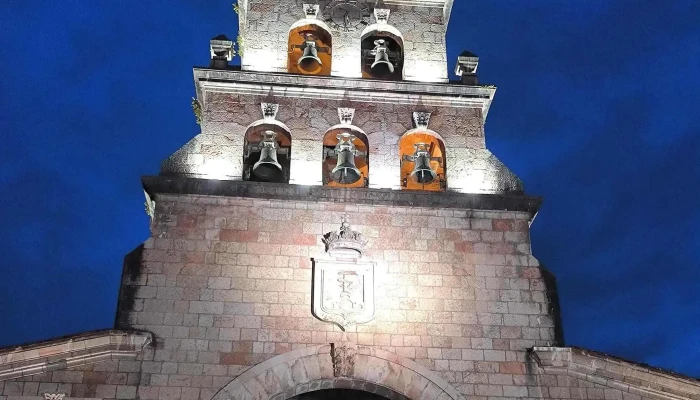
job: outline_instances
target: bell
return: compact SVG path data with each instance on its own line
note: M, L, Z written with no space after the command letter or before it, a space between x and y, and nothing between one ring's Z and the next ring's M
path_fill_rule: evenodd
M394 66L389 60L389 52L386 40L382 39L374 40L375 47L371 54L375 56L375 60L371 67L372 72L377 76L383 76L391 74L394 72Z
M415 164L414 168L411 174L412 179L419 184L428 184L432 182L436 179L437 175L430 165L431 157L428 149L428 145L424 143L416 143L414 145L416 149L413 157L412 157Z
M322 62L318 55L318 51L316 42L314 36L309 34L307 35L304 43L301 47L303 51L303 55L299 59L297 64L302 71L309 73L316 73L322 66Z
M264 181L282 181L284 178L284 172L282 167L277 160L277 154L278 146L276 140L275 142L276 133L272 131L265 131L263 141L260 142L260 158L254 165L252 171L255 176Z
M355 139L354 135L347 133L342 133L337 136L339 141L335 149L337 156L337 162L336 166L331 173L331 179L336 182L343 184L351 184L357 182L362 178L362 174L355 164L355 158L357 151L355 145L351 142Z

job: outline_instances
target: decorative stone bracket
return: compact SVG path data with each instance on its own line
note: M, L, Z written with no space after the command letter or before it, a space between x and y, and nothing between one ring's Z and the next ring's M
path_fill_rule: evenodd
M379 8L375 8L374 11L374 15L376 20L378 24L387 24L390 15L390 11L389 9Z
M338 113L339 119L341 124L350 125L352 124L354 118L355 110L354 108L338 108Z
M274 103L261 103L261 108L263 115L263 119L267 122L275 120L279 109L279 105Z
M416 128L423 129L427 129L430 121L431 116L431 112L414 112L413 115L414 123Z
M308 19L316 19L319 12L319 5L317 4L303 4L303 8L305 16Z

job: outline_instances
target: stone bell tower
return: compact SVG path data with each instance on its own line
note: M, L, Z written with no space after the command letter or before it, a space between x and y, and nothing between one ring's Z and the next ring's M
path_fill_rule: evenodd
M155 300L144 299L140 310L141 280L127 279L124 294L135 295L119 313L124 326L155 331L171 361L179 352L204 351L206 362L227 368L208 394L218 399L259 398L327 398L330 389L337 395L365 392L362 398L458 399L479 393L461 386L473 373L524 374L525 348L555 342L554 321L545 285L529 247L528 226L540 202L523 194L522 183L485 147L484 124L496 88L477 85L478 57L465 51L455 67L461 81L448 81L445 35L452 6L451 0L332 1L311 4L292 0L239 1L241 67L231 66L233 42L221 35L211 40L211 65L193 70L203 131L164 162L159 176L142 178L153 210L153 237L144 250L141 274L158 275L162 285L155 290Z
M496 88L476 85L475 74L479 59L471 54L460 57L457 72L467 84L449 83L447 70L445 36L452 1L385 1L379 8L369 1L333 1L309 4L292 1L241 1L238 7L240 24L241 70L229 67L232 42L217 37L212 42L212 68L194 69L197 98L202 108L202 133L166 161L160 174L209 179L283 182L298 185L471 193L521 193L523 184L485 147L484 123ZM264 177L264 168L255 169L255 163L273 154L282 168L272 177ZM348 177L345 169L334 172L338 159L349 161L348 154L353 154L355 171ZM431 171L411 175L417 163Z
M477 83L478 57L466 51L458 57L457 81L448 81L445 35L453 0L337 0L306 4L296 0L239 0L241 67L231 65L234 43L223 35L212 38L210 67L194 69L196 100L193 104L202 131L164 162L159 175L143 177L152 236L125 260L115 328L0 351L0 400L125 399L158 400L293 400L352 399L439 400L536 398L545 399L699 399L700 385L697 381L581 349L554 347L562 344L555 285L531 254L529 228L541 200L525 195L521 181L485 148L484 123L496 89Z
M290 0L239 1L241 67L230 66L233 42L221 35L211 40L211 65L193 70L203 131L164 162L159 176L142 178L153 209L153 238L145 246L142 270L131 276L158 275L161 287L138 308L143 278L127 281L120 317L124 326L155 331L169 361L195 350L224 374L203 398L319 398L364 392L363 398L457 399L491 390L464 386L474 373L525 374L525 349L556 342L551 300L536 261L530 254L528 228L540 201L524 195L522 184L485 146L484 123L496 88L477 85L477 56L464 52L455 70L461 81L448 81L445 34L452 6L451 0L332 1L311 4Z

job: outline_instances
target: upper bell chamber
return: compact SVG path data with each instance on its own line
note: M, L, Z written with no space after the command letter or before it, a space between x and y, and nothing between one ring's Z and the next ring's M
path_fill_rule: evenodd
M288 184L302 186L323 186L345 190L368 189L465 193L523 193L522 182L486 148L484 126L496 88L489 85L479 85L476 75L479 59L475 54L464 52L458 58L455 72L461 79L461 85L447 80L445 33L452 4L449 0L385 0L378 6L358 0L332 1L310 4L289 0L239 0L242 69L228 66L233 54L233 41L221 35L211 40L211 64L209 68L195 68L196 96L192 104L201 132L162 163L161 175L232 181L249 181L264 184Z
M448 75L445 36L453 0L416 1L412 0L385 0L377 7L374 0L333 0L302 4L294 0L239 0L239 30L243 45L241 57L241 66L244 71L281 72L310 75L426 82L448 82Z

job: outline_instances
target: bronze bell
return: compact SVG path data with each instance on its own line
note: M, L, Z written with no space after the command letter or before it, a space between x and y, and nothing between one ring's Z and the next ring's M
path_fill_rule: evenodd
M308 73L314 73L318 71L322 66L322 62L318 55L318 51L317 44L315 38L312 34L307 34L305 37L305 42L301 46L303 54L299 59L297 63L300 69Z
M431 160L430 152L427 143L416 143L414 145L416 149L412 158L415 164L414 168L411 174L412 179L416 182L422 184L428 184L433 182L437 176L436 172L432 169L430 164Z
M372 72L377 76L383 76L391 74L394 72L394 66L389 60L389 51L388 46L386 40L382 39L378 39L374 41L375 47L371 54L375 56L375 60L371 67Z
M356 137L349 133L342 133L337 135L338 143L334 150L337 156L337 162L336 166L331 173L331 179L336 182L343 184L351 184L356 182L362 178L362 174L355 164L355 157L358 153L353 141Z
M253 166L252 171L255 176L264 181L278 182L284 180L284 171L277 159L278 147L279 147L275 139L276 137L276 133L272 131L266 131L263 136L263 140L259 143L260 149L260 158Z

